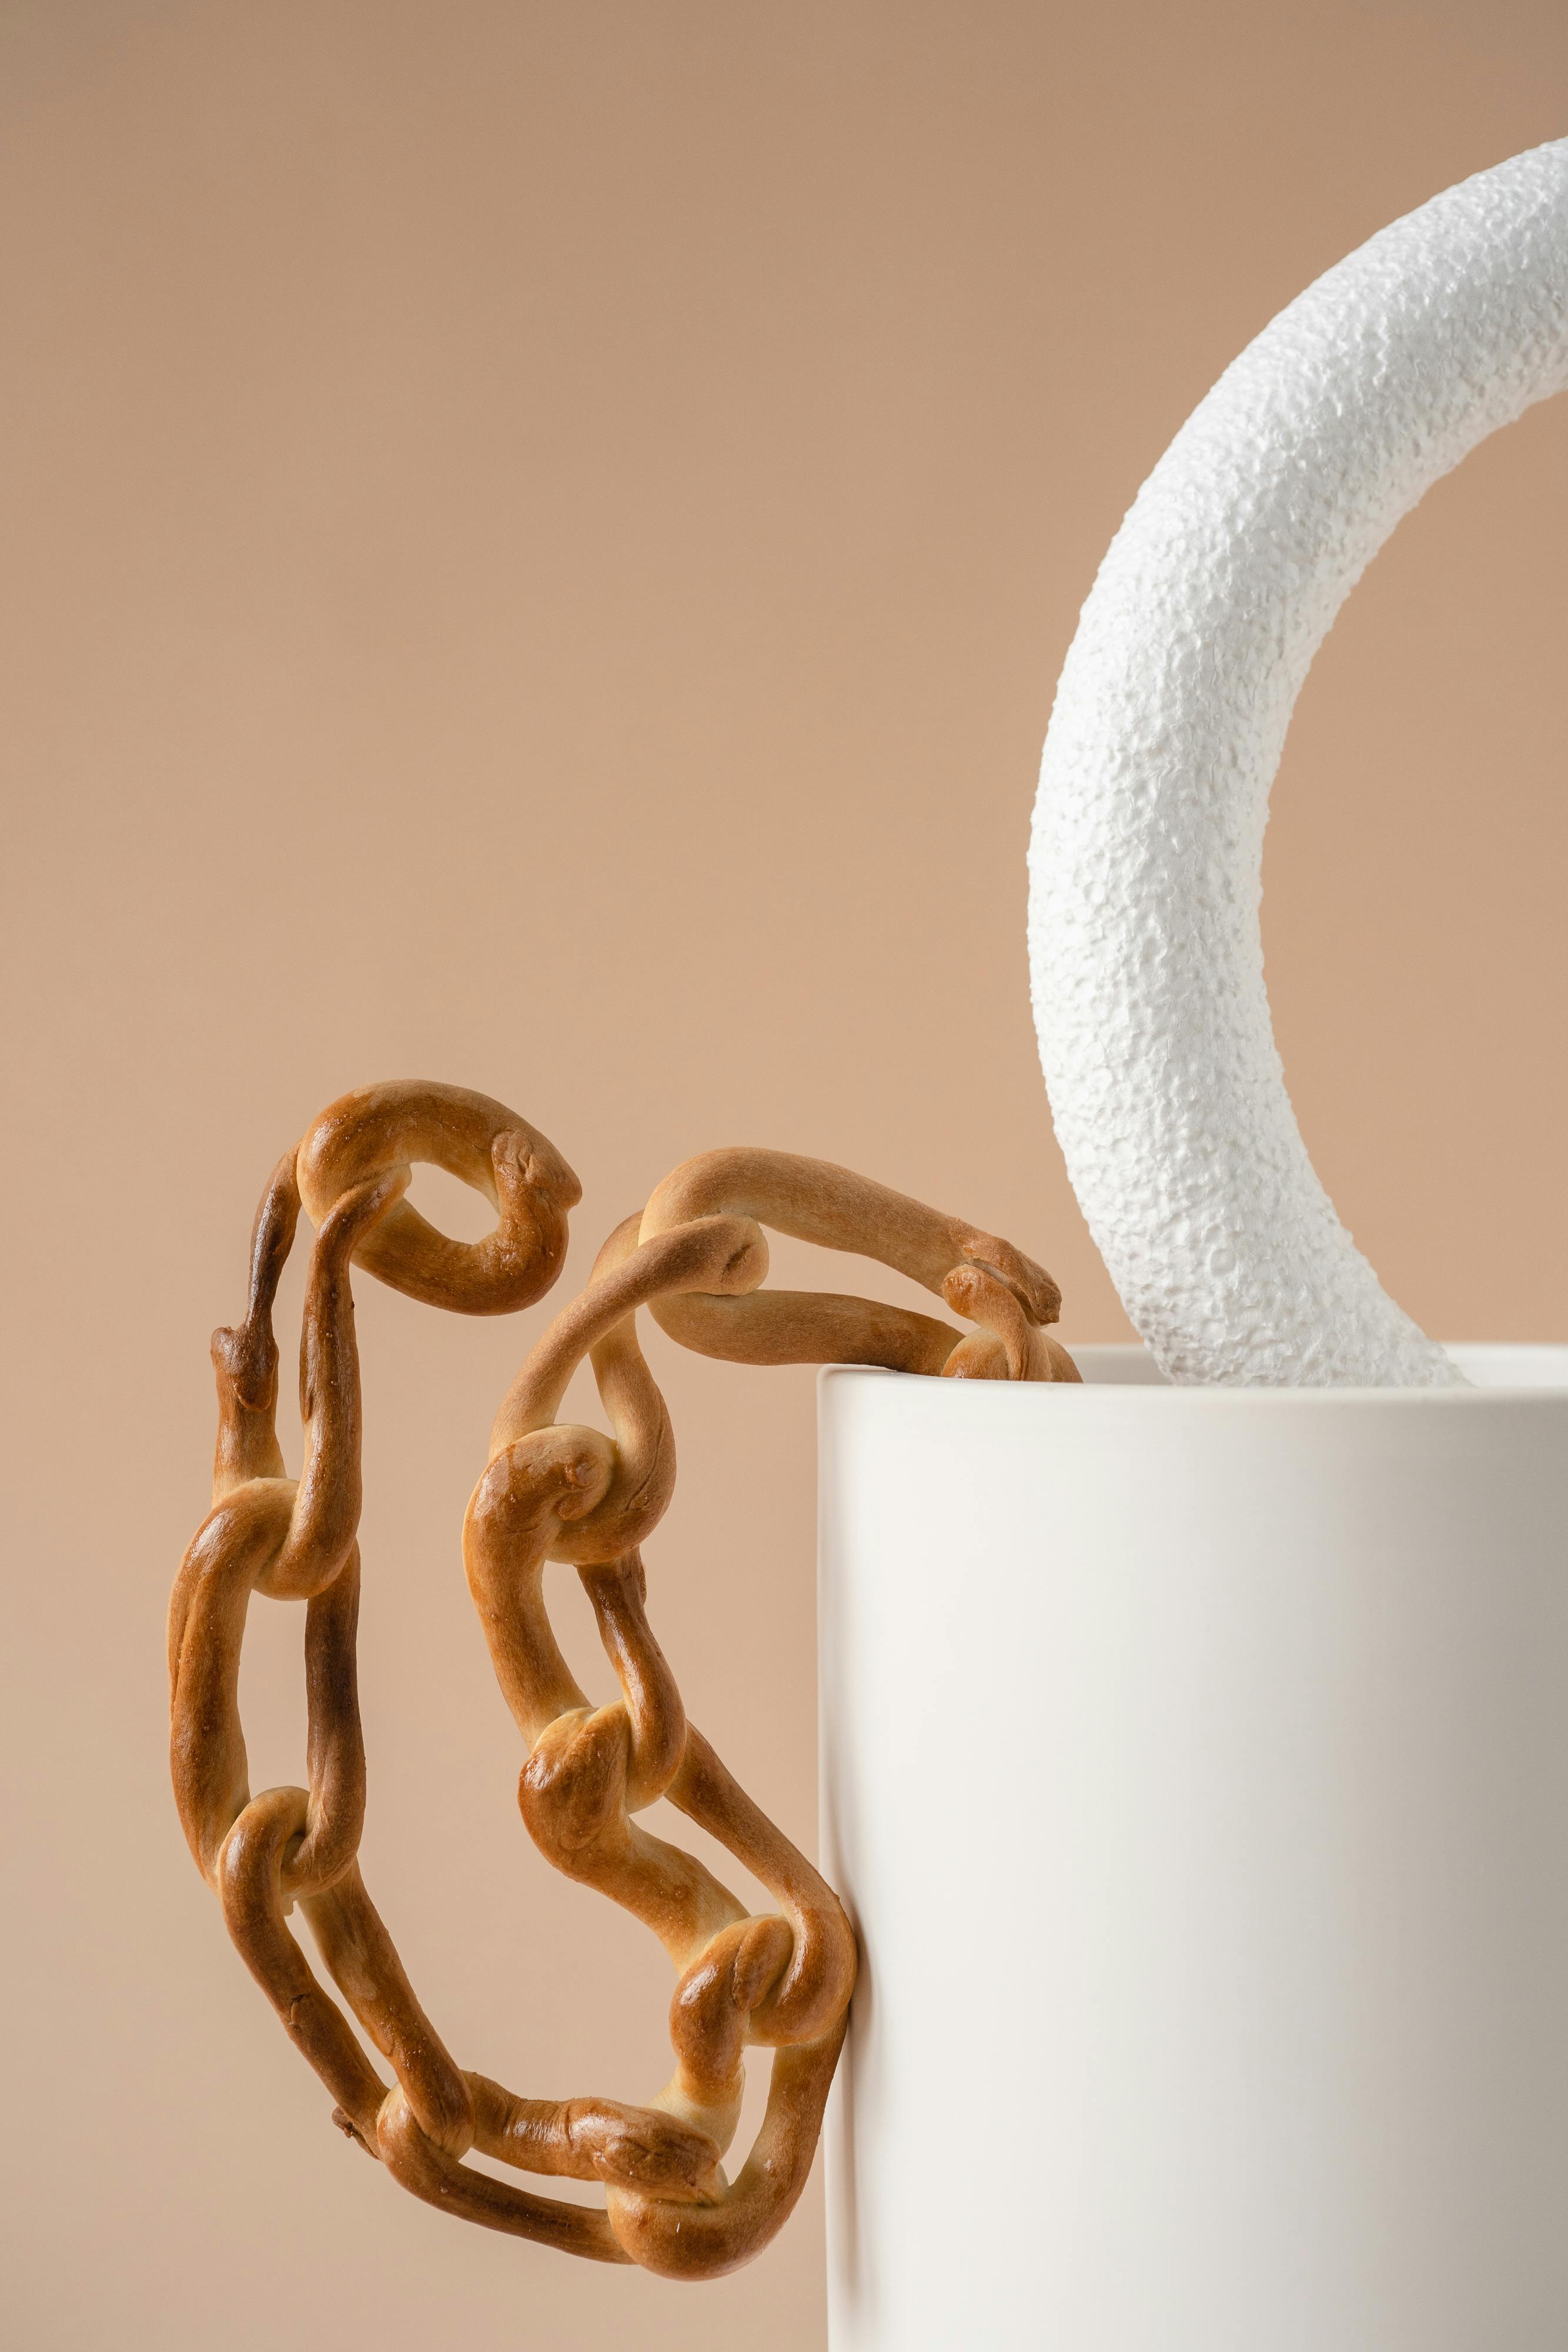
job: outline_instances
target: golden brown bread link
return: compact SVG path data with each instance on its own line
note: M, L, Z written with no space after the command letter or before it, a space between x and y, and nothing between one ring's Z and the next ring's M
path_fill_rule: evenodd
M361 1412L350 1266L358 1263L410 1295L466 1313L503 1312L541 1296L559 1268L578 1181L549 1141L499 1104L454 1087L404 1083L359 1090L329 1107L272 1174L256 1220L246 1320L213 1339L220 1412L213 1507L180 1568L170 1612L172 1774L185 1833L242 1955L335 2100L334 2120L413 2193L449 2214L601 2261L633 2262L674 2279L720 2275L760 2251L793 2208L809 2172L855 1980L854 1938L832 1890L744 1791L687 1717L648 1621L641 1550L673 1494L675 1455L668 1412L635 1337L639 1307L699 1350L751 1361L859 1361L969 1378L1076 1380L1071 1359L1042 1329L1060 1308L1055 1284L1007 1244L830 1164L763 1150L712 1152L678 1169L602 1248L587 1290L544 1331L504 1399L465 1522L465 1563L501 1687L527 1742L518 1803L535 1842L561 1872L613 1897L660 1936L678 1972L669 2016L674 2074L645 2107L601 2098L528 2100L454 2063L421 2008L358 1871L366 1780L356 1691ZM250 1593L306 1600L308 1786L249 1794L237 1701L239 1655ZM942 1296L972 1329L852 1297L760 1291L768 1261L761 1225L884 1260ZM304 1473L288 1480L275 1434L277 1361L270 1313L302 1200L316 1223L301 1338ZM592 1707L559 1648L544 1603L543 1571L551 1559L576 1567L622 1692L612 1706ZM402 1199L415 1160L434 1160L489 1195L500 1222L486 1243L461 1245L434 1232ZM641 1829L634 1817L663 1795L706 1830L769 1891L778 1910L752 1915L695 1857ZM774 2051L767 2113L753 2150L732 2183L721 2164L739 2116L747 2045ZM604 2211L538 2197L464 2163L470 2147L530 2172L603 2183ZM297 1901L347 2007L396 2077L387 2085L287 1925ZM555 1421L571 1375L590 1358L612 1434Z
M357 1262L392 1287L431 1304L474 1315L507 1313L533 1303L551 1286L565 1258L568 1213L582 1197L580 1181L548 1139L497 1101L460 1087L429 1081L402 1081L358 1089L334 1102L316 1121L298 1150L298 1187L305 1207L318 1224L338 1198L373 1173L399 1171L406 1183L411 1160L437 1164L488 1197L499 1213L497 1229L479 1244L460 1244L441 1234L405 1201L379 1223L356 1253Z
M1077 1380L1076 1368L1057 1343L1012 1344L1015 1326L1040 1327L1058 1319L1061 1296L1054 1279L1009 1244L832 1163L759 1148L731 1148L703 1154L685 1163L655 1190L643 1214L640 1235L644 1241L695 1218L729 1213L830 1248L876 1258L902 1272L1004 1339L1000 1351L977 1334L967 1342L952 1327L917 1313L840 1295L757 1290L767 1267L765 1248L748 1297L680 1296L660 1300L652 1312L665 1332L700 1353L751 1363L859 1363L913 1372L1043 1380Z

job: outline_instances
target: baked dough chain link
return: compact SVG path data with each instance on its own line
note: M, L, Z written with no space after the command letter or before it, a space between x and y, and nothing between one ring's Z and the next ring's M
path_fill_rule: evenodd
M578 1177L549 1139L504 1105L467 1089L434 1081L397 1081L353 1090L322 1111L303 1139L297 1156L299 1191L307 1210L318 1223L334 1200L374 1170L408 1171L415 1160L440 1166L488 1198L498 1213L497 1227L479 1243L460 1243L443 1234L403 1201L363 1239L357 1262L392 1287L429 1304L468 1314L502 1314L532 1304L552 1286L565 1259L569 1212L582 1197Z
M503 1402L463 1528L465 1569L501 1688L525 1738L518 1803L536 1844L562 1873L614 1898L660 1937L676 1971L669 2018L674 2072L645 2106L601 2097L532 2100L455 2063L422 2008L359 1872L367 1781L356 1683L361 1425L350 1270L358 1264L411 1296L465 1313L505 1312L541 1296L559 1272L578 1181L548 1140L500 1104L452 1087L401 1083L345 1095L273 1171L256 1219L246 1318L212 1343L220 1411L212 1508L185 1555L171 1602L172 1756L176 1798L188 1840L241 1954L335 2101L334 2120L412 2193L446 2213L579 2254L688 2279L722 2274L765 2246L793 2208L809 2172L856 1977L855 1942L838 1898L695 1731L650 1624L642 1546L667 1508L676 1475L670 1418L635 1335L643 1306L689 1345L750 1361L859 1361L969 1378L1075 1380L1071 1360L1044 1330L1060 1303L1051 1279L1006 1244L828 1164L770 1152L716 1152L685 1164L603 1246L588 1287L541 1335ZM251 1592L306 1601L308 1786L250 1793L237 1698L240 1653ZM938 1292L971 1329L856 1298L762 1291L768 1259L762 1224L882 1259ZM273 1303L303 1202L315 1222L301 1339L302 1474L290 1480L277 1442ZM592 1706L555 1641L543 1578L549 1561L575 1566L620 1687L618 1700ZM473 1245L437 1234L402 1197L416 1160L444 1165L492 1199L497 1230ZM637 1818L663 1795L710 1834L767 1889L776 1908L753 1914L694 1855L643 1829ZM723 2164L738 2124L747 2047L773 2052L767 2110L755 2145L733 2181ZM604 2210L538 2196L463 2161L471 2149L529 2173L601 2183ZM572 1372L591 1360L610 1433L557 1421ZM298 1903L343 2007L323 1988L287 1924Z
M858 1363L912 1372L970 1377L1077 1381L1071 1357L1042 1330L1061 1314L1061 1291L1051 1276L1010 1244L833 1163L757 1147L733 1147L699 1155L674 1171L650 1197L640 1228L644 1242L693 1217L734 1213L819 1245L881 1260L935 1293L983 1328L967 1339L946 1323L909 1310L838 1294L756 1290L743 1297L674 1295L653 1307L655 1318L669 1335L701 1354L749 1363Z

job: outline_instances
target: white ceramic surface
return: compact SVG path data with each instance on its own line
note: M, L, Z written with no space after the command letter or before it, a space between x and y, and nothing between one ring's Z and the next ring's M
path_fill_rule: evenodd
M1138 1350L1083 1349L1083 1390L946 1382L838 1369L821 1379L821 1636L824 1853L862 1937L863 1974L828 2130L831 2346L851 2352L1564 2352L1568 2308L1568 1349L1465 1350L1469 1390L1166 1389Z

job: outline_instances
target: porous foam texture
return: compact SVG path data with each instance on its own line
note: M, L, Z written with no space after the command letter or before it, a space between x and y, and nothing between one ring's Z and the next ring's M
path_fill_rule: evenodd
M1401 517L1479 441L1568 382L1568 139L1531 151L1451 189L1370 239L1281 312L1219 379L1145 482L1103 562L1065 663L1045 748L1030 853L1030 959L1042 1064L1071 1180L1131 1318L1168 1377L1186 1383L1436 1385L1460 1376L1385 1291L1340 1221L1311 1163L1290 1102L1267 1005L1260 928L1261 856L1269 793L1298 691L1341 603Z

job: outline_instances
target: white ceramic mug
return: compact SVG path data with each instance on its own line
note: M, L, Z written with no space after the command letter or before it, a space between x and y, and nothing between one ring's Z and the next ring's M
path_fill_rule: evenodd
M1083 1389L952 1382L838 1368L821 1378L821 1636L824 1857L861 1932L863 1970L829 2126L830 2334L841 2352L1564 2352L1568 2308L1568 1349L1457 1349L1475 1389L1412 1391L1166 1389L1140 1349L1088 1349Z

